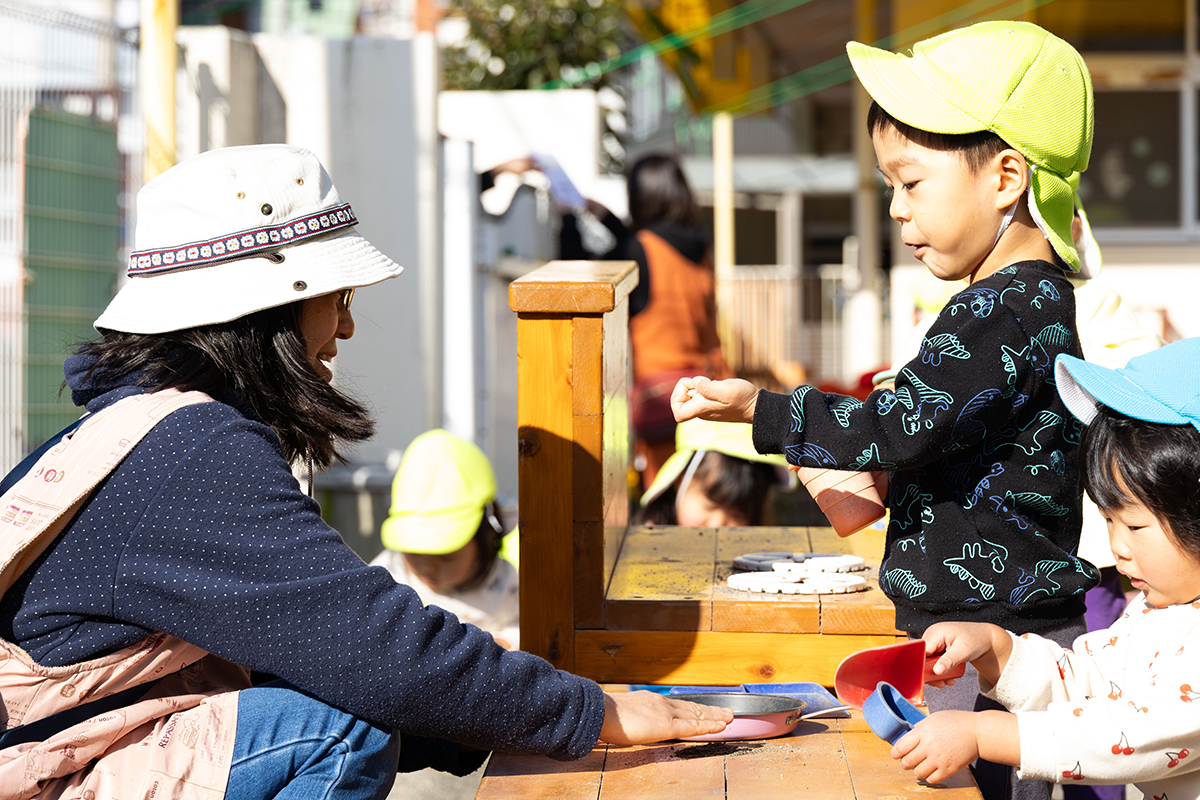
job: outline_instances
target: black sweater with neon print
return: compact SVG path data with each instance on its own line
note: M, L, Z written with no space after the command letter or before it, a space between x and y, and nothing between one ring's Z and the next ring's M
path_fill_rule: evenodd
M879 585L896 605L896 627L916 635L937 621L957 620L994 623L1017 633L1035 631L1084 613L1083 593L1099 580L1094 566L1075 557L1081 526L1081 502L1076 457L1080 426L1063 405L1054 385L1054 360L1061 352L1080 357L1072 287L1058 267L1042 260L1014 263L953 296L925 336L919 354L898 372L893 390L874 390L865 402L802 385L791 396L760 391L752 430L759 452L784 453L791 464L841 469L890 471L890 521Z

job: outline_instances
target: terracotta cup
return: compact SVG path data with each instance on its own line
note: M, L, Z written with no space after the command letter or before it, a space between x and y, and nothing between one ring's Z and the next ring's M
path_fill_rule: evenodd
M847 537L883 517L886 511L882 497L887 495L887 472L860 472L801 467L797 471L798 477L813 497L839 536Z

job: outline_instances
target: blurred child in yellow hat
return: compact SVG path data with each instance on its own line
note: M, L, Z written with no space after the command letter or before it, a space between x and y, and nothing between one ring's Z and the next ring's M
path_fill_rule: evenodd
M783 456L759 454L753 447L750 424L715 422L693 419L676 427L676 450L666 461L641 499L641 507L635 517L636 523L701 527L742 526L769 524L771 489L777 485L795 487L796 481Z
M390 515L381 528L384 549L370 564L385 567L397 581L411 586L426 605L435 605L455 614L463 622L473 624L490 633L502 647L519 648L519 606L518 573L514 565L500 556L504 530L495 501L497 489L493 468L480 448L439 428L417 436L406 450L393 482Z

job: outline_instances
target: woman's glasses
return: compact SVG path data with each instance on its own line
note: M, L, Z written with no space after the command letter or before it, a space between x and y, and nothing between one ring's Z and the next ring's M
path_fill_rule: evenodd
M355 295L355 288L348 288L340 291L338 295L339 310L348 310Z

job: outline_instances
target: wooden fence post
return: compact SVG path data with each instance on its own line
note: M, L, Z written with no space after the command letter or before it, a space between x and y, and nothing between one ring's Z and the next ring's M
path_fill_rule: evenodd
M628 296L638 281L635 262L598 261L552 262L510 284L510 306L518 315L518 412L521 633L521 649L542 656L560 669L575 670L575 629L604 628L604 595L628 521L627 473L629 453L627 390L629 370Z

